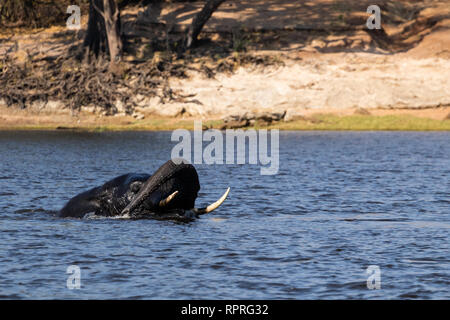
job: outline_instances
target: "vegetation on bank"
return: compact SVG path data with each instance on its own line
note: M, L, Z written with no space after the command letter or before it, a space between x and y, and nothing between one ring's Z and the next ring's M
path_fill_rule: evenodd
M32 55L27 50L25 60L18 63L11 58L9 53L19 51L19 46L17 42L7 49L0 61L0 98L8 105L24 109L35 103L46 103L50 100L62 101L73 110L80 110L81 106L93 105L109 115L117 113L119 109L124 109L127 114L132 114L136 104L130 97L140 95L147 97L159 97L162 102L183 100L183 94L174 92L168 84L168 77L185 77L185 54L197 44L199 36L205 24L225 0L208 0L194 16L191 22L183 33L170 36L168 28L162 36L156 32L150 37L140 37L134 34L127 37L124 33L124 17L121 18L122 6L133 2L148 6L145 13L152 14L158 11L155 7L161 7L165 0L143 1L89 0L89 11L87 29L82 32L84 40L70 45L61 43L68 48L63 55L36 57L43 51ZM52 0L48 0L41 3L28 0L6 0L0 3L0 26L6 28L55 25L62 21L44 21L46 16L67 17L62 8ZM165 58L159 59L154 55L145 61L138 61L132 41L141 43L144 39L149 42L149 50L155 52L164 52ZM155 23L150 20L145 23L148 28L154 27ZM59 15L45 10L46 7L59 11ZM133 25L137 22L137 18L129 21ZM24 21L32 21L32 24L24 24ZM85 0L78 3L87 5Z
M11 0L2 0L0 3L0 26L8 28L24 27L33 28L43 28L55 25L64 26L69 15L66 11L67 7L71 5L77 5L84 11L89 10L89 0ZM145 0L141 1L137 0L118 0L117 3L120 8L130 4L135 4L140 2L147 3L155 0Z
M385 19L396 31L388 36L383 29L376 31L365 30L365 40L348 40L364 26L365 16L355 16L356 21L350 19L350 7L330 6L319 1L308 10L349 14L337 16L345 28L341 29L332 24L315 28L314 21L299 27L302 31L293 34L279 26L274 30L244 28L218 32L200 34L204 25L222 3L222 14L231 4L224 0L209 0L200 2L190 14L193 20L184 25L176 24L176 15L185 15L190 0L43 0L39 1L21 0L2 0L0 4L0 24L2 28L0 40L5 49L0 56L0 101L10 107L11 113L16 109L40 110L47 104L57 102L76 113L93 107L103 115L135 115L136 105L142 101L136 97L157 98L163 104L172 102L202 104L195 97L197 93L178 87L173 89L169 84L170 79L188 79L191 70L211 80L221 73L234 73L241 65L278 66L284 64L283 50L268 45L276 41L286 47L292 44L289 39L324 53L347 49L359 51L368 48L381 48L387 52L401 52L421 41L425 30L435 25L442 17L422 17L419 13L426 10L426 6L408 2L397 4L389 0L382 8ZM249 128L276 128L286 130L449 130L450 122L397 114L386 116L364 115L340 116L328 114L317 114L299 120L288 122L281 121L270 125L258 123ZM179 128L193 129L193 120L152 117L136 121L130 117L120 123L109 117L81 123L71 127L72 121L59 122L20 121L16 123L4 121L0 112L0 129L54 130L54 129L99 131L108 130L171 130ZM31 27L64 26L69 15L65 12L68 3L80 5L88 18L87 28L79 31L69 31L62 27L54 27L48 36L64 50L48 50L48 46L27 47L24 43L32 41L37 44L40 36L17 40L15 34L31 32ZM162 8L175 3L181 7L167 21L162 18ZM318 34L339 35L345 40L315 41ZM207 128L222 128L224 124L222 120L202 122ZM135 15L130 4L141 6ZM272 51L261 54L270 47ZM299 62L301 57L292 57ZM338 48L332 46L341 42Z
M261 126L257 123L253 126L243 129L264 129L295 130L310 131L308 130L351 131L450 131L450 118L443 120L439 120L417 117L409 115L388 115L382 116L366 115L368 116L358 115L341 116L330 114L317 114L305 119L286 122L280 122L267 126L268 125ZM150 118L148 119L131 121L126 123L100 123L70 125L64 126L54 123L50 123L23 125L11 125L7 126L0 124L0 130L56 130L100 132L105 131L169 131L179 129L194 130L194 121L190 119L156 118ZM222 127L224 123L222 120L204 120L202 123L204 129L218 129Z

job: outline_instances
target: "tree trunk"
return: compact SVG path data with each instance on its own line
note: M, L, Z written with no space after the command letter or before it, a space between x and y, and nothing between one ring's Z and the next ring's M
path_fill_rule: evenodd
M212 15L225 0L208 0L202 9L195 17L191 25L188 30L186 37L186 41L185 44L186 48L190 48L197 40L198 36L202 30L207 21L209 20Z
M122 54L123 44L121 36L120 13L119 9L115 0L103 0L104 4L104 16L110 57L112 62L116 62L120 60Z
M90 0L88 27L83 46L85 49L85 58L89 59L93 54L97 58L104 54L109 53L111 63L119 61L121 57L123 46L123 41L121 37L120 11L115 0Z

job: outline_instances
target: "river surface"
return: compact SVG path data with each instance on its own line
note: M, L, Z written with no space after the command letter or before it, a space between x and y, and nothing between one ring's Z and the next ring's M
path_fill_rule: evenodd
M230 186L231 192L225 203L213 213L188 224L167 221L102 219L62 219L54 215L72 196L124 173L133 172L151 173L171 157L171 150L177 142L171 142L171 132L86 132L0 132L0 299L102 299L106 298L165 299L437 299L450 298L450 132L279 132L279 170L277 175L261 175L260 166L245 164L217 165L196 164L202 188L197 201L198 206L214 201ZM78 283L68 267L73 265L80 269L80 289L69 289Z

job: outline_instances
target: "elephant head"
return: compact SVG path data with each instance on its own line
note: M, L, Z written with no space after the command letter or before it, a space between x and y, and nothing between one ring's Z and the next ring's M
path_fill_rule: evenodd
M230 188L227 189L220 199L206 207L202 208L195 208L195 203L200 187L198 175L194 166L181 159L174 159L174 161L170 160L163 165L146 181L141 185L139 190L132 199L130 203L122 210L121 215L127 215L134 218L143 217L151 214L153 218L166 219L173 219L182 218L190 219L211 212L216 209L224 202L228 195Z

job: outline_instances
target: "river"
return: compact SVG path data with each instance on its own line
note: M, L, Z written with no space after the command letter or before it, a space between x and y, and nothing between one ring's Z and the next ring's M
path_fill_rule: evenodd
M197 202L198 206L214 201L230 186L230 196L218 210L191 223L183 224L169 221L102 219L62 219L54 215L73 195L127 172L153 172L172 156L171 132L0 132L0 298L7 299L271 299L450 299L450 132L279 132L279 169L276 175L262 175L259 165L239 164L196 165L202 187ZM70 289L69 277L68 266L78 267L80 288Z

